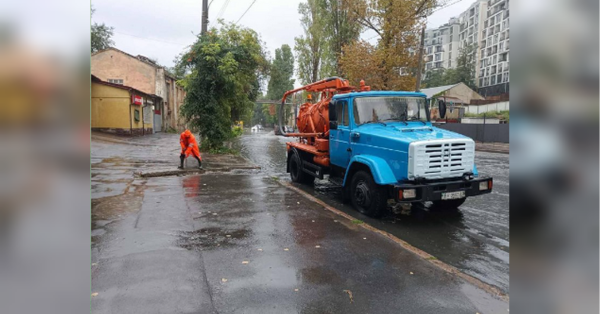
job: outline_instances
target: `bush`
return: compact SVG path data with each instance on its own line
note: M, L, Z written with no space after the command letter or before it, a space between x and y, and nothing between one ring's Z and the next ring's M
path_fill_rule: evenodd
M465 113L463 117L470 118L483 118L485 114L486 119L487 118L497 118L501 120L509 121L509 111L488 111L490 112L476 114L472 113Z
M232 137L237 137L242 135L243 133L243 128L238 126L234 126L232 129Z

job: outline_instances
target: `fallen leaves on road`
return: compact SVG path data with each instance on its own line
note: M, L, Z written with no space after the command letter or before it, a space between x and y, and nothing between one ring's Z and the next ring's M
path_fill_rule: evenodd
M217 213L212 213L212 215L217 215Z
M242 264L249 264L249 261L242 261Z
M297 202L298 206L300 203L301 202Z
M320 248L321 246L320 245L316 245L315 248Z
M293 290L296 292L298 292L300 290L296 288L296 289Z
M413 275L413 272L410 272L411 275Z
M284 248L284 251L289 251L289 248Z
M232 236L228 234L228 235L225 236L228 238L230 238Z
M96 297L98 294L99 293L95 292L91 294L92 297Z
M345 292L349 295L350 303L353 303L353 296L351 291L349 290L342 290Z
M222 278L222 282L224 283L228 281L228 279L224 278Z
M365 240L368 238L364 237L362 238Z
M313 224L315 221L316 220L312 220Z
M258 247L258 251L263 251L263 249L259 248Z

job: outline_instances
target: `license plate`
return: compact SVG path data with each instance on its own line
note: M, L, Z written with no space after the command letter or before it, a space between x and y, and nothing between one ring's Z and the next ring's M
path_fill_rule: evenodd
M465 197L465 191L459 191L455 192L452 192L442 193L442 195L441 199L444 200L456 199L460 199Z

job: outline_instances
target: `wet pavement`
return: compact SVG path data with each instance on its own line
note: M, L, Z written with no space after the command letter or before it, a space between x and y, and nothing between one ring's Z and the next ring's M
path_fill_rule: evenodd
M404 249L389 239L359 227L353 222L342 218L278 183L288 178L285 172L285 139L263 132L259 134L246 134L240 139L242 154L260 166L262 170L236 170L226 173L210 172L198 175L140 178L132 175L137 171L154 167L176 166L178 161L178 142L172 143L172 134L135 139L136 142L156 144L148 147L99 142L92 142L92 313L478 313L506 313L508 305ZM458 260L467 250L459 238L472 238L471 243L481 248L471 250L473 255L461 261L467 264L487 263L487 259L477 259L477 253L485 257L485 246L497 246L495 238L509 237L488 221L489 229L479 228L466 231L480 218L467 218L466 208L483 206L469 201L462 207L463 219L415 218L413 224L404 221L405 216L387 217L379 223L367 221L375 226L403 230L409 237L400 237L419 248L414 239L428 236L425 247L443 252ZM336 189L320 181L315 189L305 189L345 212L344 206L337 206ZM423 249L441 259L443 255ZM428 242L441 241L435 245Z
M461 206L458 214L431 211L428 207L392 212L382 219L372 219L355 211L351 205L341 203L341 189L325 180L316 180L314 187L301 185L296 186L336 208L395 236L476 278L499 288L508 294L509 283L509 155L477 151L476 156L476 164L481 175L488 175L494 177L494 188L491 194L470 198ZM253 162L261 166L263 171L282 180L289 180L289 174L285 173L285 143L291 139L273 135L272 131L262 131L255 133L247 133L238 141L242 154Z

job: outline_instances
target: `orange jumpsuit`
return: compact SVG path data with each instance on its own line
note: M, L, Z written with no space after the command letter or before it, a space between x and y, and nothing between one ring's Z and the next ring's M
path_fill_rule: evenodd
M198 145L194 136L189 130L185 130L180 136L180 144L182 149L181 154L185 154L186 158L192 155L202 160L199 150L199 149Z

